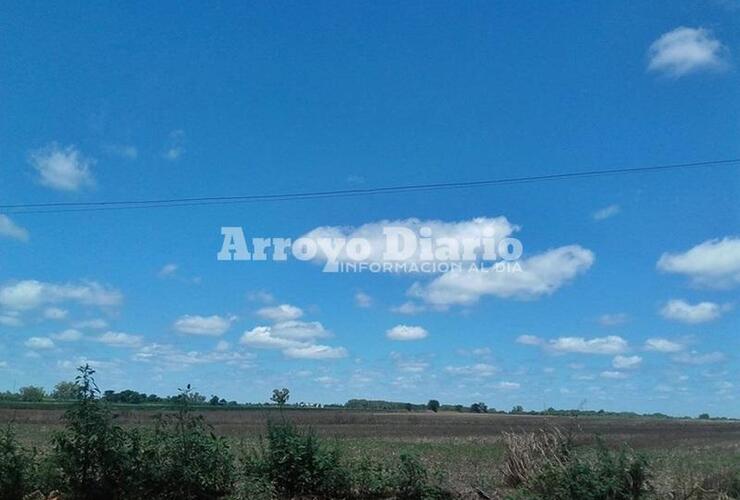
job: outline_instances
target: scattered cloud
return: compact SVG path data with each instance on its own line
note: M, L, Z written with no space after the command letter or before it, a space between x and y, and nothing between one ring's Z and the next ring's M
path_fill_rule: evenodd
M592 218L596 221L601 221L612 217L617 215L621 212L621 208L618 204L613 204L596 211L592 214Z
M7 215L0 214L0 237L4 237L18 240L26 243L29 239L29 234L27 230L13 222Z
M169 133L167 145L162 155L164 159L171 161L177 160L184 154L185 150L184 146L185 142L185 134L183 130L175 130Z
M305 359L335 359L347 357L347 352L345 348L341 347L332 347L324 345L307 345L309 346L293 347L288 348L283 351L284 355L290 358Z
M541 345L543 342L543 340L536 336L530 335L524 334L526 335L521 335L517 337L516 342L525 345Z
M164 278L171 277L175 275L178 269L178 265L174 263L169 263L164 265L157 274L159 278Z
M108 145L103 148L106 153L110 155L119 157L128 160L134 160L138 158L138 150L135 146L131 145L122 145Z
M245 367L250 366L249 362L253 359L253 355L248 353L236 352L228 352L212 351L208 352L192 351L185 352L180 350L172 345L155 343L144 346L137 350L133 357L133 361L156 364L172 370L181 370L193 365L202 365L216 363L220 363Z
M371 296L359 290L354 297L356 305L361 308L368 308L372 307L373 301Z
M263 290L258 290L256 291L252 291L247 294L247 299L251 302L259 302L263 304L269 304L275 302L274 296L270 293Z
M0 314L0 325L4 326L13 327L18 327L23 325L23 321L12 311L5 314Z
M682 274L688 276L695 285L713 288L730 288L740 284L740 237L724 237L726 238L708 240L682 253L664 253L657 262L657 268L664 272Z
M415 218L396 220L383 220L362 225L358 227L334 226L325 226L316 228L302 236L313 239L328 238L349 241L354 238L366 239L370 244L371 252L367 259L361 261L369 263L379 263L384 262L383 255L386 251L386 235L383 230L390 227L411 231L418 236L422 228L427 228L437 241L444 239L460 242L467 240L479 240L483 238L493 238L497 240L510 236L513 232L518 230L518 226L510 224L506 217L487 218L482 217L469 220L454 222L448 222L437 220L423 220ZM417 246L415 251L405 259L399 259L398 262L417 263L425 261L421 255L421 251ZM358 262L349 258L346 247L336 254L336 262ZM329 256L320 248L315 259L320 262L326 262Z
M641 357L636 355L630 356L626 356L618 355L613 358L612 362L612 366L617 369L633 369L637 368L641 365L642 361Z
M612 371L606 370L608 371L602 371L599 375L600 377L608 379L616 379L614 380L624 379L628 377L625 373L618 371Z
M392 308L391 309L392 312L401 314L410 315L414 315L426 311L426 307L422 305L416 303L412 301L407 301L400 305Z
M108 327L108 323L104 320L99 318L95 318L91 319L83 320L73 323L73 327L81 329L104 329Z
M31 337L26 340L24 344L27 348L35 350L42 350L51 349L55 347L54 343L51 338L45 337Z
M506 381L502 381L497 383L492 386L496 389L501 390L516 390L520 388L521 384L514 382Z
M419 326L398 325L388 330L387 330L385 335L389 339L397 341L407 341L420 340L425 338L428 336L428 332L424 328Z
M224 340L219 340L221 341L218 341L214 348L215 351L221 352L225 352L229 350L231 346L230 347L230 343Z
M617 336L598 337L590 339L586 339L582 337L561 337L547 341L538 337L529 335L522 335L517 338L517 342L526 345L540 346L545 349L557 353L573 353L590 354L613 355L624 353L628 348L628 342L621 337Z
M142 337L138 335L133 335L122 332L117 332L109 331L93 339L99 342L110 346L121 347L138 347L141 343Z
M662 338L649 338L645 343L644 348L649 351L652 351L666 353L674 353L682 351L685 347L682 344L675 342Z
M704 70L712 70L716 71L726 69L729 64L727 60L728 50L719 40L715 38L712 32L704 28L693 28L681 26L660 36L657 40L652 43L648 51L648 70L676 78L692 73Z
M292 320L274 324L270 326L258 326L244 333L240 341L244 345L257 348L280 350L286 357L304 359L329 359L347 357L347 351L342 347L333 347L317 344L316 341L320 338L330 337L332 335L318 322L308 322Z
M475 363L477 364L458 366L446 366L445 371L451 375L468 376L466 377L480 378L489 377L494 375L498 372L498 368L493 365L485 363Z
M715 303L709 302L703 302L692 305L682 300L670 300L660 311L661 315L665 318L670 320L693 324L708 322L718 318L721 314L722 310L721 306Z
M78 330L71 328L55 334L52 334L51 337L55 340L66 342L72 342L81 340L83 338L83 334Z
M703 354L696 351L692 351L690 352L684 352L676 355L672 358L675 362L694 365L715 364L723 361L727 358L724 353L717 351Z
M283 322L281 321L295 320L303 316L303 311L298 307L287 304L283 304L275 306L269 307L264 307L258 310L256 314L261 317L272 321Z
M26 280L0 286L0 305L12 310L30 310L43 305L62 302L75 302L85 305L105 307L119 305L122 300L122 294L116 290L99 284L95 282L83 282L79 284L59 284L42 282L34 280Z
M95 182L90 168L96 161L84 157L74 146L61 147L56 143L52 143L44 147L32 152L29 158L30 165L37 171L39 183L50 188L62 191L77 191L85 187L94 186Z
M225 333L231 326L231 324L238 319L234 316L225 317L217 315L208 316L192 315L183 315L175 321L173 326L176 331L186 334L212 336L219 336Z
M68 315L68 311L64 309L56 307L49 307L44 310L43 315L44 319L56 320L60 320L65 319Z
M415 284L409 291L410 295L421 298L427 302L438 306L461 305L469 305L478 301L482 296L491 295L501 298L531 299L551 294L590 268L595 258L591 251L576 245L571 245L550 250L519 262L521 268L515 272L485 272L462 270L450 271L436 278L430 283L426 285Z
M614 314L605 314L601 315L598 319L599 324L603 326L617 326L625 323L629 320L629 316L624 313L616 313Z

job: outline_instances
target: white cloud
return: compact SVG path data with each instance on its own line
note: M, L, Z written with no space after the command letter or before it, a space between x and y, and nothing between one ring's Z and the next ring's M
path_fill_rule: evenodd
M25 242L29 240L29 234L27 230L13 222L7 215L0 214L0 237L5 237L14 239Z
M61 284L47 283L34 280L26 280L0 287L0 305L13 310L29 310L46 304L70 301L85 305L100 306L116 306L123 300L120 292L114 289L106 287L95 282L83 282L79 284Z
M347 353L346 349L342 347L332 347L324 345L307 345L309 346L291 347L284 350L283 353L286 357L301 359L334 359L346 357Z
M647 350L665 353L673 353L681 351L685 348L683 345L663 338L651 338L646 340L644 348Z
M702 354L695 351L686 352L675 355L672 359L676 362L680 363L697 365L712 364L724 361L726 357L724 353L718 351Z
M174 263L168 263L162 267L158 273L158 277L164 278L174 276L178 269L178 265Z
M618 355L613 358L612 362L612 366L617 369L633 369L639 367L642 362L642 358L636 355L632 356L626 356Z
M219 336L225 333L236 319L235 316L224 317L217 315L208 316L192 315L183 315L175 321L173 326L175 330L181 333L196 335L215 336Z
M94 180L90 168L95 162L91 159L86 158L73 146L61 147L54 142L47 146L31 153L29 160L31 165L37 172L39 176L38 180L43 185L53 189L65 191L76 191L82 188L94 185Z
M137 159L138 155L138 150L135 146L131 145L122 145L109 145L104 148L105 152L111 155L120 157L129 160L133 160Z
M721 315L722 308L717 303L707 302L703 302L692 305L682 300L671 300L659 311L664 318L671 320L694 324L706 322L716 319Z
M426 338L428 334L427 330L419 326L398 325L386 331L386 337L389 339L399 341L405 341L420 340Z
M224 340L219 340L214 348L215 351L221 352L225 352L229 350L230 348L230 343Z
M516 342L525 345L541 345L543 342L543 340L536 336L530 335L521 335L517 337Z
M577 245L571 245L550 250L519 262L521 271L493 272L485 272L462 270L450 271L438 277L428 284L424 285L416 284L409 290L409 294L439 306L457 305L469 305L478 301L481 296L492 295L501 298L513 298L528 299L551 294L577 276L589 269L595 259L592 252Z
M25 342L25 346L30 349L36 350L49 349L54 348L54 342L50 338L46 337L29 337Z
M255 291L247 293L247 300L254 302L259 302L265 304L273 303L275 300L274 296L270 293L263 290L259 290Z
M498 368L493 365L485 363L476 363L476 364L460 366L448 366L444 368L446 372L452 375L456 375L467 376L476 378L481 377L489 377L494 375L498 372Z
M354 297L356 305L361 308L368 308L372 306L373 300L371 296L359 290Z
M726 238L708 240L692 248L685 252L676 254L664 253L657 262L657 268L665 272L682 274L691 278L692 282L697 285L715 288L729 288L740 284L740 237L724 237Z
M49 307L44 310L43 314L44 318L52 320L61 320L66 318L68 314L67 310L56 307Z
M4 326L13 327L18 327L23 325L23 321L15 315L9 314L0 314L0 325Z
M316 228L302 236L313 239L324 238L342 239L348 241L354 238L361 238L369 241L371 248L371 254L364 262L383 262L382 256L386 249L386 237L383 232L384 228L391 227L408 229L418 235L421 228L429 228L434 239L439 242L443 238L457 241L462 246L463 240L478 240L482 238L493 238L497 241L510 236L513 232L518 230L518 226L510 224L506 217L487 218L481 217L465 221L455 222L448 222L437 220L422 220L415 218L396 220L383 220L362 225L358 227L326 226ZM409 263L421 263L420 249L417 247L417 251L402 261ZM356 262L348 258L345 246L338 254L336 258L336 262ZM320 249L315 260L325 262L328 256Z
M608 379L623 379L627 378L627 375L622 372L616 371L603 371L600 373L600 377Z
M185 151L184 147L185 139L185 133L181 130L175 130L169 133L168 143L163 154L163 158L170 161L174 161L180 158Z
M691 28L682 26L664 34L651 44L648 53L649 61L648 70L662 73L675 78L702 70L722 70L728 66L727 57L728 50L721 42L714 37L711 31L703 28Z
M242 344L257 348L281 350L285 357L307 359L327 359L345 357L347 353L346 349L339 347L333 347L317 344L317 339L331 336L320 322L285 321L271 326L258 326L244 333L240 340Z
M81 340L83 336L81 332L75 329L67 329L63 331L50 336L57 341L70 342Z
M82 320L75 323L72 325L76 328L85 329L104 329L108 327L108 323L104 320L99 318L93 318L95 319Z
M609 218L619 214L621 211L620 205L613 204L598 210L592 214L592 218L596 221L601 221Z
M495 384L494 383L494 387L495 389L504 390L516 390L520 388L521 384L514 382L506 381L502 381Z
M122 332L117 332L109 331L95 338L96 341L110 346L123 347L138 347L141 343L142 337L138 335L133 335Z
M284 321L297 319L303 316L303 311L298 307L287 304L283 304L272 307L265 307L258 310L257 315L263 318L273 321Z
M623 313L617 313L613 314L603 314L598 318L598 322L603 326L617 326L626 323L629 319L628 315Z
M391 311L396 313L408 315L413 315L418 314L425 311L426 307L422 305L415 303L412 301L407 301L399 306L391 308Z
M628 349L628 342L621 337L617 336L608 336L590 339L586 339L582 337L562 337L552 340L547 343L547 348L557 352L579 353L586 354L597 354L612 355L622 353Z
M246 367L253 357L250 353L232 352L211 351L205 353L197 351L192 351L184 352L171 345L155 343L142 347L134 354L133 359L140 362L154 363L173 370L183 369L191 365L199 365L217 363L221 363Z

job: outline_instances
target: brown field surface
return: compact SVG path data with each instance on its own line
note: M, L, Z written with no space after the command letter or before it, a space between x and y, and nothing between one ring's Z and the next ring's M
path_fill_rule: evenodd
M740 421L694 420L647 418L580 417L576 418L494 414L397 412L381 412L319 409L286 411L253 409L208 410L200 412L217 434L228 437L236 447L252 447L264 432L268 421L285 419L310 429L341 447L347 455L385 457L406 451L416 454L435 470L442 471L457 491L495 491L500 483L500 466L504 452L502 432L530 432L555 426L574 433L576 443L587 446L599 436L611 447L626 445L649 456L656 469L659 482L661 474L668 478L688 478L721 470L740 470ZM12 422L24 443L42 448L47 445L52 432L61 427L62 409L20 409L0 408L0 425ZM115 409L116 420L123 426L152 426L159 411L153 409L127 409Z

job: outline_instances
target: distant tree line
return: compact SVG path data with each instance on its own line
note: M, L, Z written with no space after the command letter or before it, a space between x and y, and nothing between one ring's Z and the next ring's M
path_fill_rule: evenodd
M559 410L551 407L540 411L526 410L520 405L515 405L508 412L490 407L484 402L475 402L467 406L456 404L442 404L439 400L431 399L425 404L382 400L352 399L343 404L323 404L299 402L289 404L290 394L289 388L273 390L269 403L240 403L213 395L209 398L197 392L191 391L182 391L177 395L161 397L155 394L148 394L129 389L119 391L105 390L100 398L111 403L140 405L153 404L169 404L181 402L182 398L188 397L188 404L231 407L252 407L277 406L281 408L316 408L362 410L374 411L443 412L503 414L522 415L638 417L674 418L662 413L641 414L634 412L616 412L600 410L566 409ZM30 385L22 387L16 392L6 391L0 393L0 401L40 402L45 401L72 401L79 398L80 388L75 382L64 381L57 383L51 392L47 392L43 387ZM724 417L711 417L706 412L698 415L698 419L724 420Z

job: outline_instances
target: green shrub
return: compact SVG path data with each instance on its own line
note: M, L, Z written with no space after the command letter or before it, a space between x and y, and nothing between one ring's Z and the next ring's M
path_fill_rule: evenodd
M133 466L138 463L138 449L130 439L130 435L121 428L113 424L109 409L98 399L99 391L93 378L94 370L86 365L79 369L80 374L75 380L80 389L77 402L64 415L65 429L55 434L53 438L53 454L50 458L53 465L59 469L60 481L59 488L76 499L123 498L134 498L137 492L132 490L131 484L137 472Z
M341 464L338 449L326 447L311 431L302 432L289 423L273 424L268 424L266 444L262 441L258 450L245 459L244 468L247 480L261 480L267 479L279 496L290 498L296 496L318 496L332 498L343 497L349 494L350 482L348 471Z
M599 442L596 455L592 457L573 454L564 462L549 462L544 464L541 472L533 477L526 485L526 489L539 499L548 500L634 500L646 497L650 491L649 481L650 475L648 464L645 458L631 453L624 449L616 454L607 449L603 443Z
M212 431L204 422L202 416L193 414L191 406L191 393L189 384L179 399L180 408L174 415L160 416L153 434L148 441L142 442L138 472L142 480L139 486L152 498L163 499L192 500L221 498L232 492L234 481L234 459L225 440L214 435Z
M19 500L32 490L32 486L34 465L34 458L32 454L20 446L11 427L9 425L0 435L0 500Z

